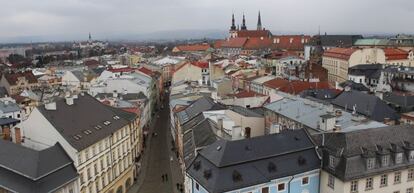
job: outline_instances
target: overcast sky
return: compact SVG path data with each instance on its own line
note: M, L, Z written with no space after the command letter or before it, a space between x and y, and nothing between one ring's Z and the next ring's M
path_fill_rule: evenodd
M242 12L246 14L248 28L254 28L256 24L258 11L261 10L263 26L275 32L292 32L308 34L316 34L320 25L321 31L330 34L338 33L342 34L349 33L384 33L388 34L397 33L414 33L414 0L3 0L0 4L0 38L27 36L78 36L87 37L88 31L99 37L109 37L115 35L148 33L158 31L181 30L227 30L230 24L232 12L236 14L236 22L241 22Z

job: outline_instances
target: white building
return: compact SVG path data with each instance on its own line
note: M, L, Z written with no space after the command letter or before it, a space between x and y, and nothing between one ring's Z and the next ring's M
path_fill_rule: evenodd
M129 121L110 107L103 104L98 101L91 96L86 94L82 94L79 96L68 97L64 99L59 99L54 102L48 103L33 110L27 120L16 126L22 130L23 140L23 145L36 150L43 150L59 142L73 162L79 175L78 181L80 192L85 193L110 192L125 192L133 183L133 175L135 165L133 164L132 145L136 128L133 123Z

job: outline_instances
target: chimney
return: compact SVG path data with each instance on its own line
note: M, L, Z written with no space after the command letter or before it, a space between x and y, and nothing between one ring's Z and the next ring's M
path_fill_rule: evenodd
M223 118L218 118L217 123L218 126L220 130L223 130Z
M45 104L45 109L48 110L56 110L57 109L56 102L49 102Z
M17 127L15 127L15 143L17 144L21 144L22 140L21 133L21 129Z
M74 100L73 97L65 97L66 102L67 106L68 104L69 106L74 104Z
M5 126L2 130L3 130L2 134L3 132L3 139L6 140L10 140L10 130L9 126Z

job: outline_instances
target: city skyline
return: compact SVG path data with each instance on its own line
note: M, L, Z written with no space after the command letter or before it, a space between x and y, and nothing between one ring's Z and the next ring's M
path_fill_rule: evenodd
M263 27L276 33L317 34L319 26L322 33L335 34L387 34L414 33L413 29L407 24L406 18L413 18L414 14L409 8L414 6L414 2L406 0L388 1L377 1L371 0L360 2L355 0L336 2L321 0L307 1L303 0L287 1L271 1L263 0L252 2L225 1L225 2L204 0L195 2L186 0L178 0L171 2L162 0L152 1L142 1L136 2L125 0L115 3L111 1L44 1L34 3L30 1L4 2L0 12L0 24L4 30L0 31L0 42L14 41L24 37L28 41L45 40L66 41L86 39L89 31L98 39L139 39L141 35L149 39L158 39L157 34L170 33L192 33L202 31L209 31L209 33L201 32L199 36L224 36L231 23L231 14L235 13L236 23L241 24L242 14L246 14L247 28L256 28L257 14L261 10ZM178 37L173 37L167 37L173 39Z

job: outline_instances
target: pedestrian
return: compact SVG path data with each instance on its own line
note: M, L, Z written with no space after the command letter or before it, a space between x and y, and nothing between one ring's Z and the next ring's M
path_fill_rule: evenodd
M176 183L177 190L179 190L180 186L180 184L178 183Z
M164 175L162 175L162 182L164 182Z
M168 174L165 174L165 178L167 182L168 180Z

